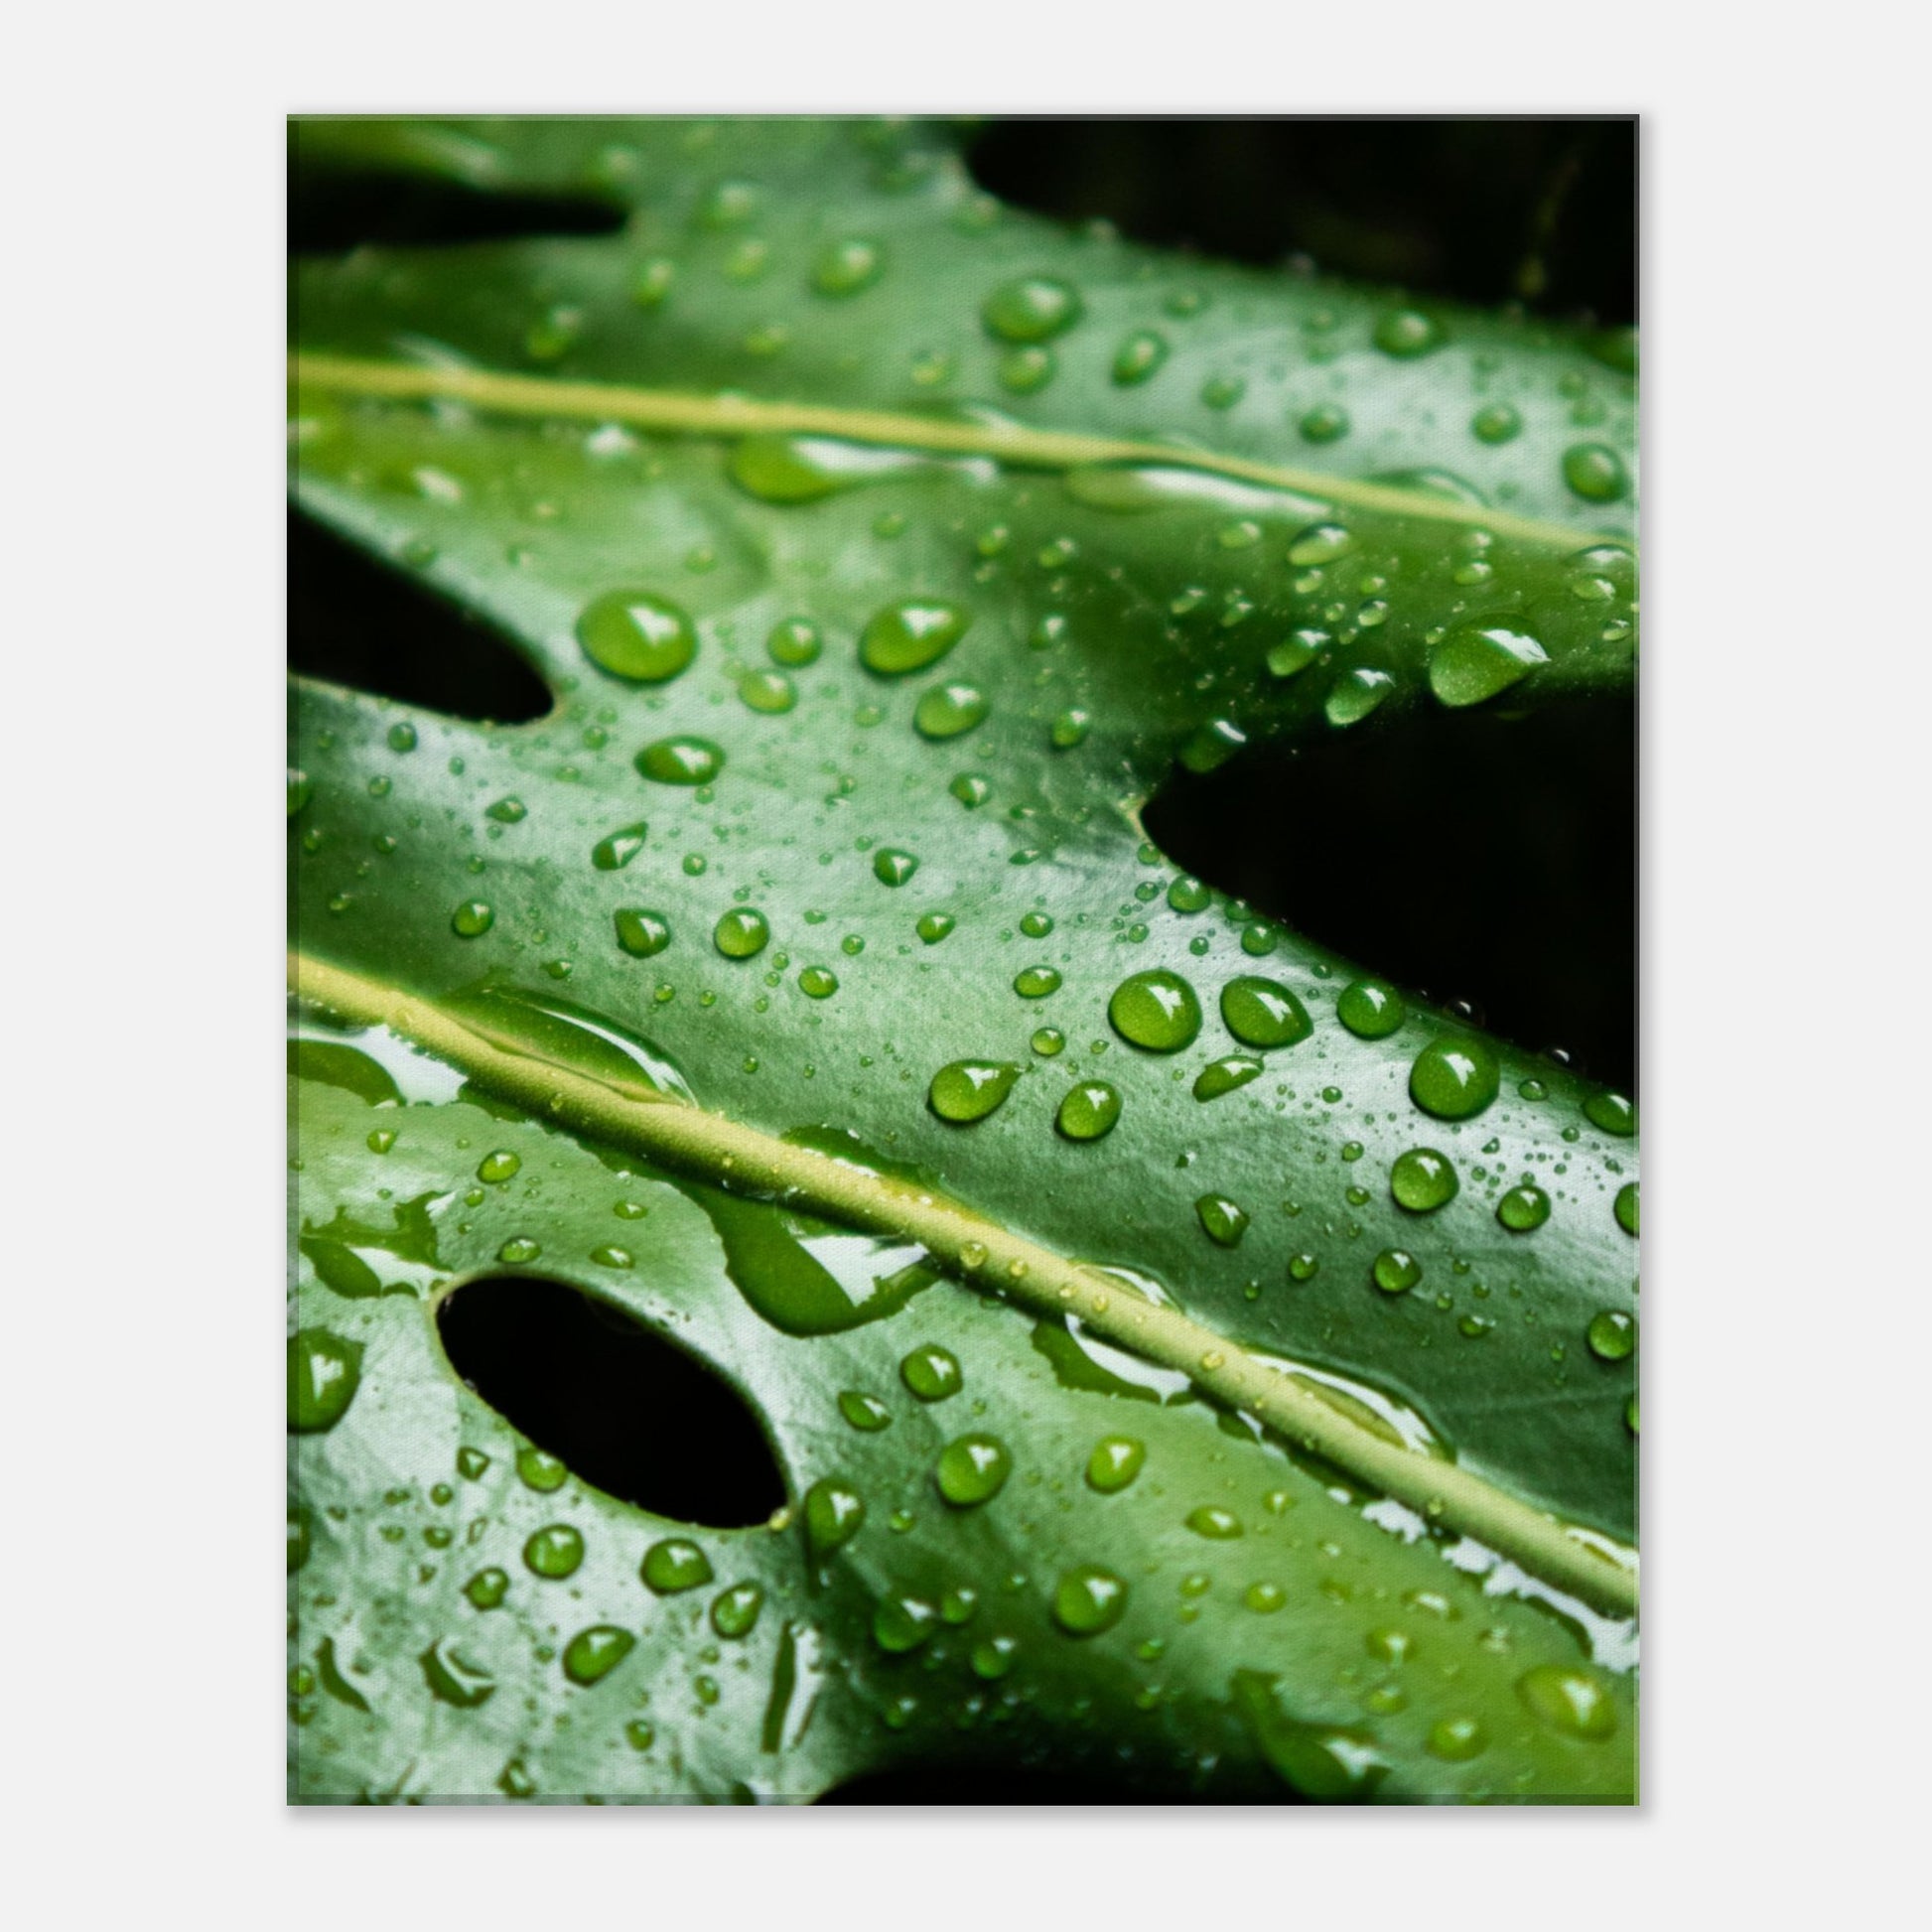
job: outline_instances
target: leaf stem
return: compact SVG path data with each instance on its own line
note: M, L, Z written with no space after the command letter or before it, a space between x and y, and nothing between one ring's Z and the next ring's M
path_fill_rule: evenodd
M650 431L730 437L758 434L811 434L868 444L989 458L1026 467L1059 470L1106 464L1142 464L1197 471L1382 513L1447 522L1567 549L1622 539L1402 487L1179 446L1032 428L1021 423L948 420L907 413L759 400L732 394L706 395L521 375L484 369L417 365L295 351L289 355L289 375L300 386L388 401L459 400L496 414L620 423Z
M505 1047L429 1001L291 949L287 976L294 992L355 1023L387 1026L533 1114L718 1184L784 1199L866 1231L913 1239L958 1275L987 1285L1043 1315L1073 1314L1104 1340L1189 1377L1198 1388L1433 1520L1471 1537L1547 1582L1613 1615L1636 1611L1636 1558L1531 1507L1457 1464L1415 1451L1373 1433L1284 1373L1180 1312L1148 1300L1114 1277L1066 1259L940 1194L848 1165L667 1095L612 1086L571 1068Z

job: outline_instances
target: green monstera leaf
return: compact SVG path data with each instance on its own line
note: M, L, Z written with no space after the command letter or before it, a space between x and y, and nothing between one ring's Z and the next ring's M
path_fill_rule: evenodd
M1175 769L1283 759L1339 736L1617 699L1634 676L1634 390L1627 340L1174 257L1045 225L977 193L942 131L855 122L303 122L298 192L461 206L475 232L571 231L320 255L297 267L291 367L297 678L291 738L291 1790L301 1800L799 1801L887 1774L977 1767L1038 1795L1629 1802L1634 1793L1635 1167L1631 1103L1329 953L1168 861L1139 816ZM499 1354L558 1349L549 1410L658 1445L636 1492L498 1407L466 1323L493 1305ZM1337 820L1267 828L1289 843L1345 836ZM1398 896L1414 853L1368 854Z

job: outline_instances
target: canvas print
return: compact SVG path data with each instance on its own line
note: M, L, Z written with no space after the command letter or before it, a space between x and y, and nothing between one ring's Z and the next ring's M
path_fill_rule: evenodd
M315 115L289 126L288 1797L297 1804L1632 1804L1637 1797L1636 146L1630 119L376 118Z

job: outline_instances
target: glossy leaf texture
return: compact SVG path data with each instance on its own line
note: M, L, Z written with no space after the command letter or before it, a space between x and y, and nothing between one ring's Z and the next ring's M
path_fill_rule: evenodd
M392 183L524 208L607 209L614 231L362 248L298 264L291 409L299 648L289 752L293 946L369 984L433 1003L530 1061L696 1102L760 1134L908 1176L1318 1386L1357 1421L1610 1543L1634 1535L1637 1164L1630 1102L1378 979L1170 864L1139 823L1169 777L1481 707L1521 715L1627 694L1635 657L1634 398L1628 340L1156 253L1006 210L972 187L944 130L896 123L303 122L293 140L298 186ZM293 1006L291 1789L299 1799L790 1801L904 1770L1037 1771L1150 1798L1628 1801L1634 1789L1634 1631L1526 1571L996 1281L959 1281L909 1242L855 1232L569 1130L396 1037ZM788 1500L767 1526L715 1531L621 1500L540 1456L451 1366L437 1310L503 1273L568 1284L706 1364L757 1417ZM1360 852L1398 897L1413 868L1469 865L1419 824L1398 849ZM1327 820L1259 829L1288 848L1349 840L1350 799Z

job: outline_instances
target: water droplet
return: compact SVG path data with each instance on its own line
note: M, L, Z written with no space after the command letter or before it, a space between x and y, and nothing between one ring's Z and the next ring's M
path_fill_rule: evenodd
M1184 1048L1197 1036L1201 1023L1201 1012L1197 996L1189 983L1168 969L1155 969L1130 976L1116 988L1109 1002L1109 1019L1116 1032L1131 1043L1151 1051L1172 1052Z
M488 1567L474 1575L464 1587L465 1596L479 1611L486 1611L500 1606L507 1594L509 1580L507 1573L500 1568Z
M653 1543L646 1552L640 1567L641 1579L650 1589L661 1596L701 1587L713 1580L713 1568L704 1551L694 1542L681 1538L669 1538Z
M746 671L740 679L738 689L741 700L750 709L762 715L780 715L793 709L797 700L796 690L791 680L781 672L761 669Z
M494 920L493 908L486 901L471 900L458 905L452 914L451 923L453 931L459 936L467 938L480 936L488 931Z
M887 1404L875 1396L858 1391L845 1391L839 1395L838 1404L842 1417L851 1427L866 1433L875 1433L888 1427L892 1420L891 1412Z
M1639 1189L1638 1182L1627 1182L1619 1189L1614 1201L1614 1214L1618 1225L1628 1234L1635 1236L1639 1233Z
M584 1559L585 1545L583 1536L575 1527L567 1524L552 1524L539 1529L528 1538L523 1549L523 1562L532 1573L548 1580L566 1579L575 1573Z
M970 1659L971 1666L975 1674L984 1681L993 1682L1005 1677L1012 1669L1016 1660L1018 1648L1017 1640L1010 1636L1000 1635L983 1641L975 1646Z
M960 1059L944 1066L933 1076L928 1093L928 1105L939 1118L957 1124L974 1123L987 1117L1003 1104L1020 1070L1010 1063Z
M1454 1197L1458 1188L1457 1173L1447 1157L1434 1150L1414 1148L1399 1156L1391 1169L1391 1191L1398 1204L1411 1212L1422 1213L1439 1209Z
M589 657L607 671L631 681L657 683L675 677L691 662L698 644L690 619L681 608L649 592L626 589L610 592L591 602L580 615L576 628L578 640Z
M1391 1295L1406 1293L1420 1282L1423 1272L1421 1266L1412 1255L1400 1249L1387 1249L1378 1254L1373 1262L1371 1272L1375 1287Z
M571 1682L583 1687L595 1684L617 1667L632 1650L636 1640L630 1632L618 1626L604 1624L590 1626L576 1634L565 1647L562 1664L565 1675Z
M1617 1717L1614 1702L1607 1688L1587 1672L1555 1664L1542 1664L1531 1669L1516 1682L1517 1695L1528 1710L1549 1727L1563 1735L1598 1742L1616 1734Z
M956 922L951 915L941 912L928 912L920 917L915 926L916 933L922 942L929 945L939 943L954 930Z
M644 908L624 907L614 912L614 924L618 944L625 953L638 958L650 957L664 950L670 942L670 929L662 913Z
M1146 1458L1146 1445L1137 1439L1124 1436L1110 1436L1097 1443L1089 1457L1085 1473L1088 1486L1103 1494L1117 1493L1132 1484L1143 1468Z
M849 1483L838 1477L825 1477L809 1487L804 1500L804 1519L808 1548L814 1562L821 1562L859 1533L867 1514L863 1499Z
M828 998L837 992L839 983L835 974L828 968L820 966L811 966L802 969L798 977L799 987L807 996L816 1000Z
M1445 339L1441 325L1423 312L1411 308L1387 312L1378 320L1373 335L1374 345L1386 354L1404 359L1422 355L1439 346Z
M1141 331L1125 338L1116 351L1111 367L1111 379L1119 386L1134 386L1146 381L1156 373L1169 354L1169 345L1163 337L1153 331Z
M1261 1075L1265 1069L1263 1060L1247 1055L1231 1055L1209 1062L1196 1077L1192 1089L1194 1099L1204 1102L1221 1097L1244 1086Z
M695 786L711 783L717 778L725 763L725 754L719 746L709 740L689 735L675 735L652 742L636 754L635 766L641 775L656 782L682 786Z
M944 1400L959 1392L963 1384L963 1372L957 1358L948 1350L936 1344L924 1344L908 1353L900 1363L900 1376L906 1387L922 1401L930 1403Z
M1269 1582L1258 1582L1249 1586L1242 1599L1247 1608L1258 1613L1272 1613L1285 1607L1288 1599L1286 1590L1279 1585Z
M816 625L801 618L793 618L776 623L766 637L766 650L775 663L788 668L799 668L815 662L823 648L822 636Z
M874 241L853 237L832 244L819 255L812 270L811 283L816 293L833 298L846 298L860 293L878 280L885 266L883 249Z
M507 1181L519 1172L521 1165L520 1157L512 1151L502 1150L491 1153L481 1162L477 1170L477 1178L488 1183L499 1183Z
M1446 707L1462 708L1481 703L1512 687L1549 659L1540 641L1528 634L1495 624L1465 624L1451 631L1436 648L1429 662L1428 676L1432 691Z
M539 1493L549 1493L561 1488L568 1478L568 1469L560 1459L531 1445L526 1445L516 1455L516 1467L519 1478L528 1488Z
M1121 1096L1111 1084L1096 1080L1084 1080L1074 1085L1062 1099L1055 1120L1057 1131L1068 1140L1083 1142L1098 1140L1110 1132L1119 1120L1122 1108Z
M984 721L990 709L989 701L979 689L969 684L954 681L933 687L922 694L914 710L914 727L927 740L944 741L971 731Z
M1549 1196L1540 1188L1528 1183L1510 1188L1501 1196L1496 1209L1496 1218L1508 1230L1519 1233L1531 1231L1541 1226L1549 1219L1551 1208Z
M1321 404L1311 408L1299 419L1299 432L1305 441L1316 445L1325 445L1339 440L1348 433L1350 422L1347 412L1335 404Z
M1203 1231L1218 1245L1229 1249L1237 1246L1250 1221L1248 1213L1228 1196L1207 1193L1195 1200L1195 1210Z
M937 602L909 601L887 607L873 616L861 637L861 658L867 667L883 675L901 675L930 666L962 638L971 623L971 615L956 606Z
M730 959L752 958L764 949L770 938L769 925L762 913L753 907L735 907L721 916L714 929L714 942L719 952Z
M1070 750L1085 742L1091 727L1091 715L1086 711L1075 706L1058 713L1052 723L1049 734L1051 744L1058 750Z
M1287 987L1266 978L1242 975L1231 980L1221 989L1220 1010L1228 1031L1245 1044L1261 1048L1290 1045L1311 1035L1313 1025L1301 1001Z
M288 1428L298 1434L315 1434L331 1430L348 1409L358 1389L363 1345L319 1326L300 1329L287 1343Z
M1044 277L1026 277L1003 284L988 297L981 310L982 323L990 334L1006 342L1032 344L1046 343L1078 322L1083 308L1077 292L1064 282Z
M1292 678L1307 668L1333 641L1328 632L1314 628L1300 628L1270 648L1265 659L1266 668L1275 678L1284 679Z
M644 848L647 831L646 822L639 821L613 832L594 846L592 856L594 867L602 871L621 870Z
M1472 1036L1438 1037L1421 1051L1412 1066L1409 1086L1411 1097L1421 1109L1440 1119L1457 1121L1477 1116L1496 1099L1501 1070L1494 1051L1487 1043Z
M1635 1349L1637 1337L1637 1325L1634 1317L1624 1311L1605 1310L1592 1316L1587 1331L1587 1339L1591 1352L1604 1361L1619 1361L1627 1358Z
M1057 1584L1053 1601L1053 1618L1065 1632L1075 1636L1091 1636L1106 1631L1119 1622L1126 1608L1128 1587L1123 1579L1099 1565L1078 1565L1062 1574Z
M1629 486L1625 467L1615 451L1598 442L1573 445L1563 455L1563 471L1565 482L1574 494L1592 503L1610 502L1622 497Z
M1395 686L1393 677L1386 671L1359 665L1338 678L1327 694L1323 709L1328 722L1337 728L1347 728L1366 719L1392 695Z
M942 1450L935 1466L935 1480L943 1497L956 1507L973 1507L991 1500L1005 1485L1012 1471L1012 1452L998 1437L982 1432L957 1438Z
M1308 1252L1299 1252L1291 1258L1288 1264L1288 1273L1291 1279L1299 1284L1311 1280L1318 1271L1319 1265L1317 1256Z
M718 1635L730 1641L748 1636L759 1621L764 1598L764 1591L758 1583L745 1582L728 1588L715 1599L710 1610L711 1625Z
M918 1648L934 1634L938 1624L938 1608L928 1600L908 1595L895 1595L883 1598L875 1608L872 1621L872 1634L880 1648L892 1654L903 1654Z
M1467 1761L1481 1754L1488 1742L1486 1730L1474 1717L1458 1716L1440 1721L1431 1729L1426 1740L1428 1750L1437 1757L1453 1762Z
M1500 403L1488 405L1477 411L1471 420L1470 429L1477 439L1485 444L1498 445L1512 440L1522 429L1522 420L1518 411L1510 405Z
M1203 405L1218 410L1229 409L1245 395L1246 384L1242 378L1222 374L1212 376L1205 381L1200 391L1200 399Z
M1202 1505L1189 1513L1185 1520L1186 1527L1198 1535L1211 1540L1231 1540L1243 1536L1243 1525L1233 1513L1222 1507Z
M1052 350L1042 345L1031 345L1010 349L1000 356L997 368L998 379L1003 387L1015 394L1035 394L1050 382L1056 370L1056 361Z
M1337 1015L1346 1029L1360 1038L1379 1039L1394 1034L1405 1023L1406 1011L1402 998L1393 987L1382 981L1365 979L1351 982L1337 998Z
M1062 983L1061 975L1053 968L1042 964L1024 969L1014 980L1015 991L1025 998L1035 999L1046 997L1058 990Z
M1053 1057L1063 1050L1065 1043L1064 1035L1056 1028L1040 1028L1032 1035L1030 1044L1034 1052L1045 1057Z
M1636 1114L1634 1104L1625 1096L1605 1089L1588 1094L1584 1104L1585 1116L1603 1132L1619 1137L1629 1137L1636 1133Z
M491 1675L475 1662L448 1638L439 1638L419 1654L418 1661L431 1694L440 1701L458 1708L474 1708L486 1702L496 1687Z

